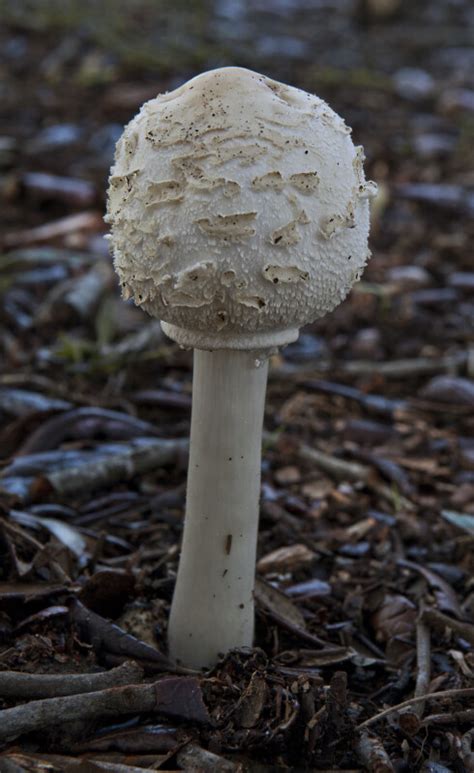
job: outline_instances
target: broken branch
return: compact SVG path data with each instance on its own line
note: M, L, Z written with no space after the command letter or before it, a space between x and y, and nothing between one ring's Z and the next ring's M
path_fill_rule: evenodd
M139 682L143 676L143 670L136 662L126 661L121 665L106 672L78 674L34 674L12 671L0 672L0 693L3 698L12 697L31 699L32 698L47 698L71 695L101 690L110 687Z

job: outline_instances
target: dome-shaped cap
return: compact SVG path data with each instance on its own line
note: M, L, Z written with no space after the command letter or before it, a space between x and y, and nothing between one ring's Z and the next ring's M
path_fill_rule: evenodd
M109 185L108 218L116 267L125 297L130 297L152 315L161 319L166 333L181 344L201 348L258 349L286 344L297 337L299 328L330 311L342 301L360 275L368 257L369 199L376 186L364 180L362 148L354 146L346 123L320 98L243 68L228 67L203 73L174 91L147 102L126 128L118 143Z

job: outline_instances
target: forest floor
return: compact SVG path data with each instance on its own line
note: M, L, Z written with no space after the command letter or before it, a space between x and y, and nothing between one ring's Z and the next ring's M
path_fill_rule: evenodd
M1 2L0 237L0 772L63 771L214 770L218 771L339 770L459 772L474 770L474 551L474 89L473 10L470 2L394 2L394 14L380 18L368 2L176 2L173 15L165 2L105 3L22 4ZM144 313L121 300L107 247L103 217L107 176L116 138L143 101L204 69L231 63L243 64L321 95L352 125L354 140L365 147L367 176L380 185L372 212L371 260L360 283L335 313L304 329L298 340L271 359L266 409L256 595L257 617L255 649L230 653L211 671L200 675L176 671L166 658L166 623L175 580L183 518L191 396L192 353L179 350Z

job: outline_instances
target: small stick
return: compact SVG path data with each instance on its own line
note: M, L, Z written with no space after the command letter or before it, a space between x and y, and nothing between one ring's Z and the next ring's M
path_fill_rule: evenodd
M113 273L109 264L97 263L93 268L75 280L72 286L62 299L52 302L43 307L42 318L48 318L48 313L52 317L59 312L66 319L72 318L85 320L91 317L98 305L101 298L110 286Z
M370 773L393 773L394 769L389 757L383 746L382 742L378 739L369 737L370 736L364 732L357 746L357 753L360 760Z
M420 619L417 623L416 633L417 647L417 673L414 697L425 697L429 691L429 687L431 675L431 640L429 627ZM418 718L422 717L425 707L424 702L416 705L414 711Z
M27 373L5 373L0 375L0 386L10 386L15 387L34 386L37 390L42 390L52 395L69 400L72 402L96 407L102 405L102 401L99 395L89 396L73 390L46 377L39 374Z
M115 687L120 685L140 682L143 676L143 669L136 663L132 661L126 661L121 665L108 671L103 672L79 674L41 674L10 671L0 672L0 694L1 698L12 697L31 699L36 698L47 698L71 695L102 690L109 687Z
M325 453L315 448L302 444L299 449L299 457L313 463L325 472L337 479L350 480L368 482L371 474L371 470L369 466L363 465L356 462L350 462Z
M468 362L468 351L459 351L452 354L447 354L438 358L434 357L430 358L426 357L411 358L375 363L372 361L356 360L348 361L342 365L342 370L348 373L358 375L371 374L383 375L386 377L394 377L399 379L404 377L425 374L434 373L462 366Z
M454 712L435 714L430 715L425 718L422 723L423 726L452 724L465 723L470 723L474 722L474 709L467 709Z
M122 452L108 456L104 458L47 474L39 477L33 482L31 494L34 499L41 499L45 494L54 493L61 497L74 495L100 488L105 488L118 482L128 480L138 474L143 474L160 466L174 462L179 456L187 451L188 445L188 440L178 440L157 439L146 445L132 442L126 446Z
M361 730L371 725L390 714L398 711L414 704L433 699L439 699L467 697L474 696L474 688L462 688L458 689L453 689L426 694L425 696L414 697L394 706L388 708L382 711L358 725L355 730Z
M466 622L456 620L434 609L426 609L422 614L422 620L435 625L447 627L462 637L471 644L474 644L474 625Z
M114 717L126 714L156 712L202 722L209 722L209 716L202 699L198 680L193 677L168 677L154 683L139 685L128 685L75 695L38 700L0 711L0 741L8 741L27 733L73 721L86 719L91 721L108 717Z
M431 642L430 629L422 620L422 613L417 622L416 630L417 650L417 670L414 697L423 697L428 693L431 673ZM425 703L421 702L400 712L399 722L402 729L410 735L414 735L418 732L420 724L425 708Z
M206 771L219 771L219 773L227 773L233 771L242 771L241 764L233 762L204 749L195 744L191 743L184 746L177 754L177 762L183 770Z
M81 231L100 231L103 227L103 220L100 212L94 211L87 211L72 215L26 230L10 232L4 235L3 242L4 246L10 248L48 241L55 238L62 237L74 232Z
M301 444L299 448L298 454L300 458L313 463L318 467L329 475L338 480L346 480L362 482L389 501L393 501L393 493L391 488L383 483L378 481L370 466L361 464L357 462L351 462L325 453L315 448L309 446L305 444ZM400 495L399 498L400 505L409 510L413 510L414 506L412 502L405 497Z

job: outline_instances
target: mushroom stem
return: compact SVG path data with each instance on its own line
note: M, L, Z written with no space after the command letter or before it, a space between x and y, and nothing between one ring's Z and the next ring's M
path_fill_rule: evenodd
M189 666L198 668L212 666L221 654L235 647L252 646L254 629L254 603L253 598L259 507L262 430L268 365L266 359L259 362L254 352L234 350L205 351L194 349L193 398L185 523L180 561L170 617L168 635L170 656Z

